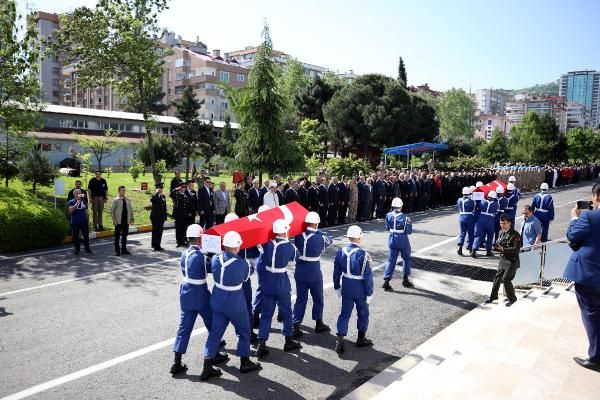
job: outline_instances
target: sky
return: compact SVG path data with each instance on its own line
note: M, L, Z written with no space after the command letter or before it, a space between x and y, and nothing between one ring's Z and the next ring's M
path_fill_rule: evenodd
M341 72L352 70L358 74L379 73L397 77L398 57L402 56L406 66L409 85L429 84L432 89L445 90L455 87L469 91L484 88L516 89L556 80L567 71L590 69L600 70L600 1L594 0L478 0L306 0L300 1L278 0L170 0L170 8L159 16L160 24L185 39L194 40L198 37L210 50L219 49L222 53L260 44L263 21L268 23L274 48L286 52L301 61ZM27 0L31 9L58 13L68 11L83 5L94 6L97 0ZM17 0L19 7L25 9L25 0Z

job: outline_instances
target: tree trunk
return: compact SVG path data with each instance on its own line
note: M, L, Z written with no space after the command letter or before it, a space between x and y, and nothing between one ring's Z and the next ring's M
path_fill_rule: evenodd
M142 76L138 80L138 93L144 121L144 124L146 128L146 136L148 139L148 153L150 158L151 164L152 173L155 184L160 182L160 177L156 170L156 163L152 133L153 126L148 109L146 100L144 97L144 81Z
M258 175L259 177L259 187L262 187L262 171L259 171Z
M33 192L35 195L36 191L36 185L37 183L34 179L33 184Z
M188 180L188 176L190 167L190 159L189 154L186 158L186 181Z

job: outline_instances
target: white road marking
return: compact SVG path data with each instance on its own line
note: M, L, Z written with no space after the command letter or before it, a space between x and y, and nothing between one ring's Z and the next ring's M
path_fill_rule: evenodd
M458 236L454 237L452 237L450 238L430 246L424 248L412 253L414 255L423 253L435 248L443 245L449 243L458 239Z
M72 373L43 383L5 397L0 400L20 400L76 380L93 374L130 360L173 345L176 338L174 337L143 348L126 354L89 367ZM205 333L207 332L206 327L202 327L192 331L191 338ZM373 271L380 269L386 264L382 263L372 268ZM322 288L325 290L333 287L333 282L330 282ZM290 301L294 302L297 297L295 293Z
M180 259L177 257L163 260L159 260L152 262L140 265L109 271L104 272L96 274L87 275L82 277L74 278L50 283L46 284L29 287L7 292L0 293L0 297L3 297L19 293L45 288L68 283L89 279L120 272L128 271L136 269L142 268L154 265L158 265L163 263L167 263Z

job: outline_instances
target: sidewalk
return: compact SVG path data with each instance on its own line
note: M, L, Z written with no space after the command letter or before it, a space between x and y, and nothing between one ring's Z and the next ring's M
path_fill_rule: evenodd
M501 298L499 304L481 305L414 350L344 398L350 400L375 399L379 400L412 399L424 400L433 399L488 400L513 399L596 400L600 398L600 374L580 367L572 359L573 355L587 358L587 342L574 291L558 285L546 291L536 289L523 296L510 309L504 306Z

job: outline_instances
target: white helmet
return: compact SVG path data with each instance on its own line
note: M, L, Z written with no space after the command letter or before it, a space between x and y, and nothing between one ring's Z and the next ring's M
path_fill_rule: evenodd
M497 192L492 190L488 194L488 198L492 198L497 199Z
M353 225L349 227L347 231L346 237L351 238L361 238L362 236L362 230L359 226L355 225Z
M510 182L516 182L516 180L515 176L510 176L508 180Z
M467 195L471 194L471 189L468 187L463 187L462 192L463 195Z
M202 228L199 224L192 224L187 227L186 233L186 237L191 238L197 238L201 237L203 233L203 229Z
M230 213L225 216L224 221L225 223L239 219L239 217L234 213Z
M308 213L307 214L305 218L305 222L311 224L319 224L320 222L320 218L318 213L312 211Z
M261 205L258 209L257 213L261 213L262 212L271 209L269 208L272 208L267 205Z
M474 186L470 186L469 188L471 193L475 191L476 189L476 187Z
M545 182L541 184L540 187L541 190L548 190L549 188L549 187L548 183Z
M403 202L401 199L401 198L396 197L392 200L391 207L394 208L400 208L403 206Z
M276 234L283 234L288 232L290 228L290 226L286 220L282 219L277 219L273 224L273 232Z
M475 188L478 188L482 186L483 186L483 182L479 181L478 181L475 186L477 187Z
M239 233L234 231L228 231L223 237L223 246L226 247L231 248L235 248L240 247L243 242Z
M510 183L507 186L507 190L511 191L515 190L515 188L514 184Z
M505 190L504 189L502 186L498 186L500 187L497 187L496 192L498 194L503 194Z
M276 182L272 182L269 184L269 188L275 188L277 187L277 183Z

